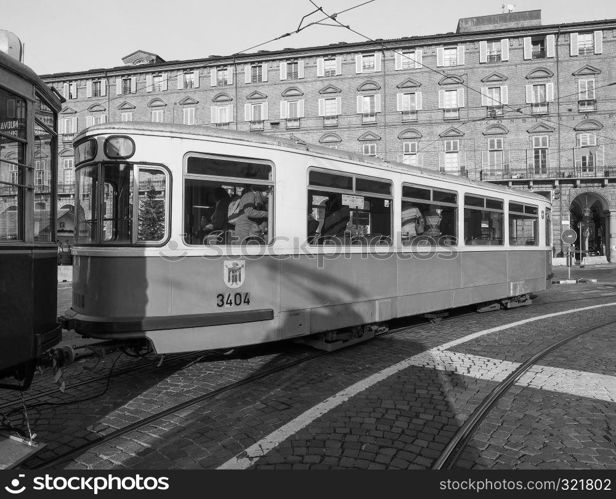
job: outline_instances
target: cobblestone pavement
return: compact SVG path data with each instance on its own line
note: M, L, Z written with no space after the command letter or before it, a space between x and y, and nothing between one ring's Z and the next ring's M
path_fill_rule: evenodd
M460 426L497 383L522 362L555 341L577 332L616 319L616 305L563 314L578 308L616 303L616 269L603 270L597 284L556 285L536 298L533 306L484 314L464 314L436 324L426 323L300 364L166 417L144 428L84 453L66 467L72 469L215 469L223 465L269 469L429 469ZM602 327L570 342L544 358L493 407L457 463L458 468L493 469L589 469L616 468L615 326ZM185 400L279 364L311 355L311 349L286 343L220 356L167 359L159 369L151 362L142 375L128 374L111 378L105 394L90 401L34 408L30 412L31 423L48 447L23 466L35 466L71 448ZM107 372L114 361L128 370L136 360L112 356L95 366L96 359L82 360L71 375L77 380ZM108 383L103 379L76 391L49 395L42 401L68 402L100 393ZM461 341L469 335L516 322L520 325ZM59 289L59 308L69 300L70 286ZM53 380L41 376L34 388L53 386ZM590 268L581 270L584 278L598 271ZM528 320L548 313L554 316L533 322Z

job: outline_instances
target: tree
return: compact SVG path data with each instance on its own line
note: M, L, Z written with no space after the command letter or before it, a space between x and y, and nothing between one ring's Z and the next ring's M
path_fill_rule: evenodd
M148 184L145 199L140 195L140 201L138 221L138 239L142 241L159 241L164 237L165 227L165 212L164 201L157 198L157 192L155 187L151 181Z

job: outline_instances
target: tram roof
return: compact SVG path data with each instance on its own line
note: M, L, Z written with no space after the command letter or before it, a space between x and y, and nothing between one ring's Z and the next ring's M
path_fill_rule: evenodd
M392 162L348 151L330 148L302 140L242 131L231 130L202 125L190 125L144 122L111 122L106 124L94 125L84 130L75 137L74 142L79 141L91 132L102 132L106 130L116 130L125 132L186 135L208 138L233 140L245 142L256 145L263 144L300 151L306 151L319 156L349 161L400 173L411 173L438 180L445 180L464 185L471 185L484 187L488 190L509 193L546 201L545 197L538 194L514 189L487 182L471 180L465 177L442 173L429 169L412 166L397 162Z
M61 99L31 68L5 53L0 51L0 67L13 73L20 78L22 78L34 85L36 89L42 96L48 105L52 106L58 113L61 108Z

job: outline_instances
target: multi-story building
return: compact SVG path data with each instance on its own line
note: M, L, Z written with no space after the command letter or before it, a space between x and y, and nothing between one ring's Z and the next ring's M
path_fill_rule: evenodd
M93 124L109 121L145 121L208 125L268 134L278 134L431 169L540 192L553 200L553 236L556 255L564 249L559 237L562 229L571 227L581 234L576 247L596 256L616 258L616 51L616 19L542 26L540 10L460 19L456 33L272 51L169 62L142 50L123 58L124 66L43 76L46 81L64 94L66 101L60 119L61 148L59 163L61 205L72 204L74 169L71 141L75 133Z

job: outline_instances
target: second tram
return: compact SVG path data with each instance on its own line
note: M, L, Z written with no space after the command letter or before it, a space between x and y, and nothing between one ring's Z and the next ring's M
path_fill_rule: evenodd
M12 32L0 31L0 72L0 369L1 387L26 389L33 377L35 360L45 351L59 342L61 335L56 313L57 275L57 247L55 241L55 189L57 146L57 115L61 107L60 98L29 68L21 62L21 42Z
M525 300L529 293L545 289L551 271L550 202L542 196L340 151L274 137L205 127L143 123L120 123L93 126L76 136L77 221L74 254L73 306L66 316L71 326L85 336L113 339L147 339L158 353L233 347L382 324L392 319L484 302L512 303Z

